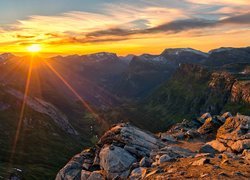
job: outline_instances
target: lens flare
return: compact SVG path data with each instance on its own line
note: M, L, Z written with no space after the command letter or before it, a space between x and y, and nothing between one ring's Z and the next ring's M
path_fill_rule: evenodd
M26 102L28 97L30 86L31 78L32 74L33 60L33 55L30 60L30 62L27 76L26 83L25 87L23 100L21 108L20 115L18 121L16 132L13 145L12 148L10 160L10 164L11 163L15 154L18 140L19 138L22 126L23 119L26 105Z
M37 44L33 44L33 45L27 47L27 50L32 53L36 53L41 51L41 45Z

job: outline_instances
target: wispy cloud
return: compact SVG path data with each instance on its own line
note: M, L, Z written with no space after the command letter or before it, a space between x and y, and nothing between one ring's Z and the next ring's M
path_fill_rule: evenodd
M237 0L237 2L232 0L209 0L199 1L189 0L169 1L158 0L152 1L140 0L136 3L125 3L103 4L101 12L93 12L73 11L51 16L45 16L33 15L26 19L20 20L13 24L5 25L0 25L0 44L5 45L9 43L12 46L23 46L28 44L37 43L45 44L53 46L55 45L78 44L97 44L109 42L115 42L152 38L167 38L174 34L179 34L179 38L197 37L210 35L214 33L214 35L222 34L232 28L234 32L238 32L250 30L250 16L248 0ZM185 33L185 37L183 37L183 32L189 32L189 34Z

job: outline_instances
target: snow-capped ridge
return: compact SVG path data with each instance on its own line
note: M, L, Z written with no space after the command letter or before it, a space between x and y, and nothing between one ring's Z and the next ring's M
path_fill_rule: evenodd
M162 53L162 55L167 54L175 55L179 55L181 53L185 52L189 52L200 55L206 57L208 57L208 54L204 52L191 48L167 48L169 49L165 49Z

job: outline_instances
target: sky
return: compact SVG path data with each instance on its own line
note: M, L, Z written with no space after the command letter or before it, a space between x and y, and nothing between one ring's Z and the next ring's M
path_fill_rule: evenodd
M149 53L158 54L167 48L172 48L189 47L205 51L220 47L239 47L250 46L250 0L140 0L41 0L0 0L0 52L26 53L28 47L34 44L39 44L42 48L42 53L47 54L84 54L107 51L108 52L114 52L120 55Z

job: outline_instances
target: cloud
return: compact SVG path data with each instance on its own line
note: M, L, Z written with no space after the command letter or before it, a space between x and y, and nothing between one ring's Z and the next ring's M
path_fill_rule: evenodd
M131 30L127 29L113 28L105 30L97 31L89 33L85 36L94 38L109 36L124 36L137 35L144 34L165 33L176 33L195 29L210 28L221 26L228 24L250 24L250 13L246 13L246 14L239 15L225 18L221 20L217 20L197 19L198 18L188 19L178 20L165 23L158 26L146 29L140 30Z
M220 23L225 24L225 23L240 24L250 24L250 12L248 13L239 15L226 18L221 20Z
M212 5L216 4L221 5L235 5L233 6L238 5L248 5L249 7L249 0L199 0L201 1L193 0L186 0L186 2L189 2L197 4L207 4Z
M0 25L0 41L5 44L13 44L14 41L16 45L26 45L34 43L38 43L62 46L66 44L97 44L110 42L156 38L165 38L177 34L182 38L182 33L186 31L185 36L200 36L209 34L222 34L234 25L233 31L240 31L249 27L250 22L250 13L245 4L243 7L244 0L237 1L238 3L228 0L223 0L217 5L212 4L211 1L218 2L215 0L208 0L200 1L198 5L195 0L180 0L173 3L169 0L164 1L162 0L149 1L145 0L140 0L134 3L124 3L104 4L101 12L94 12L72 11L56 15L46 16L33 15L26 19L20 20L13 24L5 25Z

